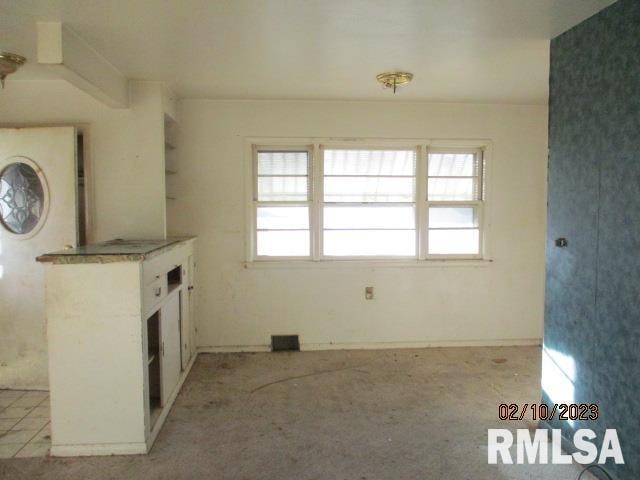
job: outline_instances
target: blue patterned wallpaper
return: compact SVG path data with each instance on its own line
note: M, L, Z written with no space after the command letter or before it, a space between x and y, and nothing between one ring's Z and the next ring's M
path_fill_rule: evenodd
M597 403L600 408L600 420L570 423L556 420L550 426L563 429L566 437L571 438L577 428L592 428L601 439L605 428L617 428L626 465L607 464L605 468L618 480L640 480L640 0L620 0L611 6L551 41L549 194L548 213L546 297L543 379L544 401L554 404L558 398L571 399L576 403ZM555 238L567 238L567 248L555 247Z

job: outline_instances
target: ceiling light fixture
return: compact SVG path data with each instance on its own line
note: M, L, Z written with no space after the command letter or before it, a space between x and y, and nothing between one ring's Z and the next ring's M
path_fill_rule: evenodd
M392 88L395 95L397 86L406 84L410 82L413 78L413 74L408 72L384 72L376 76L377 81L381 83L384 88Z
M0 83L3 89L4 88L5 78L10 74L15 72L22 65L26 62L26 58L22 56L16 54L5 52L0 52Z

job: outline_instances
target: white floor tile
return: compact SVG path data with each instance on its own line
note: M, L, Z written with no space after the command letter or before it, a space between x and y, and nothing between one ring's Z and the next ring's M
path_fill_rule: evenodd
M49 418L50 416L50 409L48 405L44 406L38 406L34 408L33 409L28 415L29 418Z
M42 418L34 417L32 418L25 418L21 420L10 429L12 430L39 430L49 423L49 418Z
M0 397L0 409L6 408L7 407L11 405L17 399L11 398L4 398Z
M15 456L17 458L26 458L47 456L49 453L50 445L45 443L29 443L19 450Z
M38 396L28 396L28 393L18 399L10 405L13 407L34 407L39 405L42 401L44 397Z
M50 424L48 424L37 433L30 441L30 443L43 443L50 444L51 440L51 433Z
M14 406L6 408L0 412L0 419L20 419L24 417L31 412L34 408L32 407L12 407ZM34 407L39 408L41 407Z
M16 424L20 420L16 419L0 419L0 432L11 430Z
M24 444L28 442L35 437L38 431L34 430L10 430L0 437L0 445L12 444L16 444L20 443Z
M20 397L26 393L26 391L22 390L0 390L0 399L8 399L15 400Z
M11 444L1 445L0 443L0 459L4 459L11 458L22 448L23 448L23 444Z

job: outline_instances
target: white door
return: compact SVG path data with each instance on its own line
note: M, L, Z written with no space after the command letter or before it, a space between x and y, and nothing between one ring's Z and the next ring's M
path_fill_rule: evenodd
M76 245L77 232L76 213L76 133L74 127L53 127L49 128L0 128L0 366L0 387L43 386L48 385L44 297L44 271L34 259L40 254Z
M160 329L161 351L161 372L162 394L162 405L164 406L173 392L177 384L181 370L180 339L180 302L178 292L175 291L165 303L160 312L161 322Z

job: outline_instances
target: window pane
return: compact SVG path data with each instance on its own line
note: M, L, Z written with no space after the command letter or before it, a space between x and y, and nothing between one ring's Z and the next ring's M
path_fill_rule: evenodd
M478 181L473 178L429 178L428 183L428 200L433 201L468 201L479 200Z
M375 231L363 230L354 231L324 230L324 254L330 256L412 256L416 255L415 242L415 230L379 230Z
M479 229L469 229L467 230L430 230L428 242L429 248L429 254L479 254Z
M367 206L358 206L354 207L350 206L332 206L324 208L324 227L327 229L368 229L384 228L391 229L413 229L415 226L415 211L413 206L397 206L393 207Z
M309 231L257 231L257 255L262 256L309 256L310 252L309 238Z
M429 228L454 228L477 227L477 215L474 207L430 207L428 220Z
M324 175L358 175L391 176L404 175L411 176L415 174L415 164L416 154L415 150L324 150Z
M257 207L257 228L260 230L285 229L309 229L309 214L308 207L304 206L300 207Z
M477 155L470 153L433 153L428 155L428 176L478 176L478 164Z
M257 155L258 159L258 175L308 175L308 151L299 152L284 151L278 152L268 151L264 152L259 151Z
M296 177L258 177L258 201L308 201L308 177L304 176L298 176Z
M327 202L414 202L414 187L415 183L414 178L372 177L325 177L324 182L324 200Z

